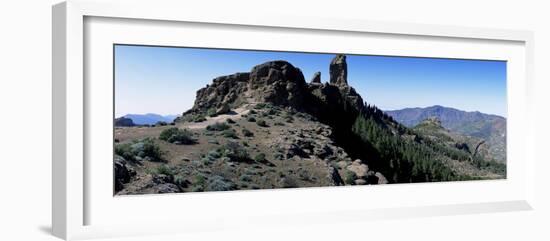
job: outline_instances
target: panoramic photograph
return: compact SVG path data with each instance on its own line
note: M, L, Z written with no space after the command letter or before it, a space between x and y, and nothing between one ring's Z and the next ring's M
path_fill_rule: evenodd
M463 181L506 179L506 126L507 110L506 61L368 55L195 48L114 44L114 51L114 195L126 195L341 186Z

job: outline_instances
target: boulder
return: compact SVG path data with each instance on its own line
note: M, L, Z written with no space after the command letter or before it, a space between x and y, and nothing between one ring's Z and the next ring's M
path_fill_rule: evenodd
M348 162L344 161L339 161L338 163L337 161L337 166L341 169L342 169L346 168L349 164Z
M350 165L346 167L346 169L353 172L360 178L367 177L369 170L368 166L365 164L363 164L359 161L358 163L357 160Z
M155 174L152 179L153 183L157 184L172 183L174 182L174 177L171 175L159 174Z
M322 159L325 159L330 156L334 154L333 150L332 149L328 144L325 144L318 148L314 148L313 151L314 155Z
M375 175L378 179L378 184L387 184L389 183L387 179L386 179L384 175L379 172L376 172Z
M180 188L176 185L172 183L165 183L156 186L152 189L154 189L156 193L176 193L180 192Z
M366 185L367 183L367 181L363 179L356 179L355 181L355 185Z
M339 174L336 168L329 166L328 169L328 173L327 178L328 178L330 183L335 186L345 185L343 180Z
M217 115L224 114L228 113L231 109L228 103L224 102L225 103L221 103L219 107L217 108L216 113Z
M131 178L136 175L136 172L129 166L128 166L126 161L123 157L116 155L115 154L114 160L114 164L115 184L115 191L117 192L123 189L124 188L124 184L130 182Z

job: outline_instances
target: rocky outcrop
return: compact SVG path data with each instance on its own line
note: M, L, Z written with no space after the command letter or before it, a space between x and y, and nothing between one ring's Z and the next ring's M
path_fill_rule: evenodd
M339 86L348 86L347 79L347 69L346 56L344 55L339 54L334 58L333 59L330 64L330 83Z
M189 112L205 112L211 109L216 110L226 110L224 104L234 104L245 91L246 93L250 73L237 73L235 74L218 77L213 80L212 84L198 90L193 108Z
M304 108L307 92L305 80L302 71L286 61L272 61L254 67L251 71L248 86L250 98L254 101L259 102L265 102L283 106L290 106L300 110Z
M302 71L286 61L271 61L256 66L248 73L239 73L215 78L211 84L197 91L196 99L193 108L183 115L212 112L215 114L223 114L244 103L251 102L265 102L283 106L289 106L299 109L303 109L307 95L306 83ZM181 118L178 120L183 120L186 118Z
M115 178L114 176L115 186L115 192L117 192L123 189L124 188L124 184L130 182L131 178L136 175L136 173L128 164L127 166L127 162L123 157L116 155L115 154L114 161L114 172Z
M321 72L315 72L310 82L312 84L316 84L314 83L321 84Z
M292 107L296 110L309 113L317 117L334 118L343 114L353 119L364 107L362 98L347 82L347 64L345 55L336 55L330 66L330 83L321 84L320 72L316 72L309 84L306 84L302 71L286 61L271 61L256 66L248 73L239 73L215 78L211 84L199 90L193 108L184 114L180 119L185 120L185 115L191 114L223 114L243 104L252 102L261 103L269 103L280 106ZM340 113L343 109L345 113Z
M114 124L117 127L128 127L135 126L135 124L132 119L124 117L119 117L121 118L116 118Z
M362 164L361 160L357 159L350 165L345 168L350 171L355 173L358 178L366 178L368 175L369 169L367 165L366 164Z

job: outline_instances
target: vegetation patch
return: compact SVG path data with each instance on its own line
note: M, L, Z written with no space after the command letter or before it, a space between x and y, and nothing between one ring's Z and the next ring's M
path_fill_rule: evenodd
M206 116L213 117L217 116L217 113L215 108L212 108L208 109L206 113L208 115Z
M251 130L246 129L242 129L242 132L245 137L250 137L254 136L253 132L249 131Z
M196 143L196 140L192 138L192 133L189 131L185 129L180 129L176 127L172 127L164 130L160 133L159 139L166 141L170 143L187 145Z
M194 176L192 183L192 191L195 192L202 192L205 190L206 180L205 176L201 174L198 174Z
M257 162L265 162L266 160L266 155L263 153L258 153L258 154L254 156L254 160Z
M235 190L236 186L236 185L229 180L217 175L216 175L209 178L207 186L207 190L210 191L226 191Z
M206 121L206 117L203 115L199 115L192 119L193 122L202 122Z
M136 140L131 143L127 143L119 144L115 145L115 154L116 154L122 157L126 160L131 162L138 163L142 161L160 162L164 162L163 153L160 148L155 142L152 138L145 138L140 140Z
M220 156L226 157L230 159L230 161L237 162L250 162L251 159L247 150L237 142L235 142L231 141L226 144L218 149L218 152L222 155Z
M227 129L222 132L222 135L227 138L238 139L238 137L235 130L233 129Z
M269 126L266 122L265 120L260 119L256 121L257 125L261 127L269 127Z
M217 122L216 123L209 125L206 128L206 130L211 131L223 131L228 129L231 127L227 124L225 123L221 123Z
M344 174L344 180L345 184L350 185L354 185L357 178L357 177L356 173L348 170L346 170Z
M165 164L163 164L158 166L153 170L154 175L155 174L160 175L173 176L174 174L174 170L173 172L172 168Z

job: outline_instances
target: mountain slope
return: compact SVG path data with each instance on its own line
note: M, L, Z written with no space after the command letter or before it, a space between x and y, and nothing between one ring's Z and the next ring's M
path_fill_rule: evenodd
M506 118L499 116L486 114L479 112L467 112L452 108L440 106L439 105L423 108L409 108L398 110L384 111L389 115L393 117L398 122L408 127L413 127L428 118L434 117L440 120L444 128L459 134L480 138L485 140L492 158L500 162L506 162Z

